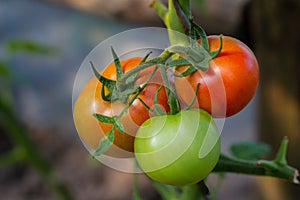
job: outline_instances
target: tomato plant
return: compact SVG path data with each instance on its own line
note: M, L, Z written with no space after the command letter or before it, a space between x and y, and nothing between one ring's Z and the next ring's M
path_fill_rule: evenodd
M179 77L175 79L175 84L178 95L185 103L189 103L194 96L197 85L200 83L199 91L197 98L198 102L193 107L199 107L204 109L210 113L215 117L226 117L234 115L243 109L250 101L253 97L258 86L259 78L259 70L256 58L252 51L242 42L234 38L227 36L223 36L222 50L218 55L209 62L209 66L207 71L198 70L191 74L183 78ZM208 36L207 38L209 43L210 51L214 51L218 49L220 45L220 41L219 36ZM180 73L185 71L187 67L185 66L178 66L176 70Z
M241 111L253 97L258 85L259 77L259 70L256 58L252 51L242 42L229 36L207 36L204 30L195 23L191 14L188 0L176 1L170 0L168 8L159 1L154 1L151 5L163 20L168 28L168 32L171 45L163 50L161 54L151 60L147 60L148 56L144 58L131 58L127 60L120 61L113 50L114 63L110 64L99 74L92 65L96 77L90 80L84 88L76 101L74 109L74 116L75 124L81 138L93 151L93 156L96 158L106 151L113 152L120 149L130 152L130 156L134 155L141 169L153 180L153 184L162 195L164 199L201 199L209 193L204 181L210 172L233 172L247 174L272 176L288 180L294 183L299 183L299 174L297 170L287 164L286 155L288 139L284 139L281 144L274 160L270 161L261 159L266 153L262 145L254 143L243 143L235 146L235 150L230 157L220 153L220 138L219 131L212 117L229 117ZM135 183L134 192L134 198L140 199L137 191ZM183 37L171 31L171 29L184 33ZM186 187L172 187L165 184ZM131 161L135 164L134 159L125 159ZM199 190L201 184L201 192L194 192Z
M112 127L112 124L108 124L97 120L92 115L96 113L111 117L120 114L125 108L127 104L118 100L112 101L106 101L103 99L102 88L103 84L94 76L86 85L81 92L74 106L74 119L76 128L82 140L92 149L96 149L101 139ZM125 129L125 133L115 130L114 144L118 147L127 151L133 152L133 147L134 137L140 125L152 115L145 107L139 99L140 99L150 107L153 107L154 100L153 100L157 90L163 85L159 71L156 72L149 83L145 88L134 101L131 105L128 110L120 119ZM131 58L120 62L123 72L125 73L132 69L141 63L142 58ZM136 77L134 84L137 86L144 84L153 70L153 66L141 71ZM116 80L116 68L114 63L111 63L101 72L102 76L111 80ZM157 96L157 101L162 109L168 110L167 98L166 95L165 90L160 90Z
M217 163L220 153L220 148L219 131L211 117L206 111L198 109L194 109L190 110L182 111L174 115L166 115L153 117L144 122L138 131L135 139L134 148L137 161L144 172L150 177L159 182L174 185L184 185L197 183L207 177Z

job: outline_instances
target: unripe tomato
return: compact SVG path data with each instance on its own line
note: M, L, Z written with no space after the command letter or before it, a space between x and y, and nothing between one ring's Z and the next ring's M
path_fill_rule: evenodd
M223 46L220 54L210 61L208 70L205 72L199 70L183 78L175 77L175 86L179 97L187 104L193 100L198 83L200 83L199 89L197 97L198 102L193 107L203 108L215 117L226 117L234 115L243 109L250 101L253 97L258 86L259 78L259 69L257 59L251 50L242 42L234 38L226 36L223 36ZM208 36L208 39L210 47L210 51L214 51L218 49L220 45L220 40L219 36ZM187 66L180 66L175 69L180 73L186 70Z
M220 144L219 131L210 114L203 110L197 109L182 111L174 115L157 116L149 119L142 124L137 133L134 145L135 155L138 163L143 171L151 178L159 182L172 185L185 185L197 183L207 177L217 163L220 153Z
M96 113L111 117L114 116L119 115L126 106L127 105L117 100L113 102L105 101L103 100L101 94L102 84L94 76L83 89L75 103L73 115L76 128L83 142L90 148L94 150L96 149L100 141L107 132L111 129L112 125L103 123L94 118L92 114ZM133 152L134 137L140 125L152 115L149 112L141 102L137 99L136 99L125 114L120 119L123 124L125 129L125 133L121 133L115 129L114 135L115 133L114 143L117 147L129 152ZM157 89L163 84L159 70L154 76L146 87L139 96L149 107L152 107L154 102L154 97ZM140 64L143 58L131 58L120 62L124 73ZM135 85L138 86L142 85L146 82L152 71L153 67L140 71L135 80ZM114 63L112 63L105 68L101 73L102 76L112 80L116 80L116 69ZM158 94L158 103L162 109L168 110L167 98L164 88ZM112 146L110 150L117 148Z

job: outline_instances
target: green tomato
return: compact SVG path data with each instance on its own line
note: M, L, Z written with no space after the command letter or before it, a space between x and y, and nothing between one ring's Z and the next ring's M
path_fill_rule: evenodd
M182 111L174 115L157 116L149 119L142 124L137 133L134 144L134 149L136 158L142 170L152 179L162 183L173 185L185 185L194 184L206 178L215 166L219 158L220 152L220 139L218 129L210 114L203 110L199 109Z

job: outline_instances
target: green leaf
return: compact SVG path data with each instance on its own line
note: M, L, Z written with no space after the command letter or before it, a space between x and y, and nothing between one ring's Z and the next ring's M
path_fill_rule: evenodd
M109 149L109 148L112 144L114 140L114 127L113 125L112 129L107 132L105 137L102 138L97 148L93 154L94 157L99 156L105 152L105 151Z
M7 42L7 50L11 52L11 53L22 52L20 51L36 54L41 54L46 55L53 54L59 51L55 48L51 46L45 45L40 44L36 42L27 40L12 40Z
M103 115L95 113L92 115L99 121L103 123L110 124L114 124L115 122L115 120L111 117L110 117Z
M262 158L265 156L269 153L270 153L271 149L269 145L264 143L260 143L249 141L244 142L238 143L231 145L230 150L233 156L234 156L240 159L251 160L257 160Z
M8 68L8 66L5 62L1 61L0 62L0 76L7 78L11 77L11 73Z
M161 196L163 200L178 199L179 194L178 193L176 189L176 187L160 183L153 180L152 179L152 184L159 193Z

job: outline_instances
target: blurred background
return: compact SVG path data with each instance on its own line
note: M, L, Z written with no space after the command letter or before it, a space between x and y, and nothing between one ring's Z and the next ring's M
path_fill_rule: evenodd
M72 116L72 90L76 73L87 54L99 43L109 37L126 30L139 27L156 26L163 28L163 24L149 5L152 0L96 0L92 1L74 0L0 0L0 164L0 189L1 199L13 200L42 199L72 199L87 200L132 199L133 175L113 170L92 159L81 142L74 127ZM242 112L227 119L221 136L223 152L228 152L231 143L250 140L268 142L274 149L269 158L273 158L283 136L287 135L290 141L288 160L291 165L299 169L300 161L297 144L300 140L300 110L299 105L300 85L299 81L300 31L300 1L296 0L192 0L193 13L197 22L202 25L208 34L223 34L237 37L253 49L259 60L261 71L260 88L255 97ZM299 187L278 179L232 174L227 174L216 192L216 199L240 199L244 200L261 199L296 199L300 194ZM144 199L158 199L158 195L145 176L141 175L139 179L139 186ZM217 175L213 175L208 178L212 184L216 184Z

